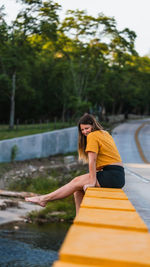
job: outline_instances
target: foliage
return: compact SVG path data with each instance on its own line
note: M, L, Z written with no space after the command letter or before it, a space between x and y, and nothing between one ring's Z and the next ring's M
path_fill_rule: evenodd
M64 220L67 221L71 221L74 219L75 215L75 209L73 197L68 197L68 198L49 203L47 204L46 208L43 209L37 212L35 211L31 212L28 214L28 218L33 221L41 222L42 220L47 221L60 221Z
M73 220L75 216L75 209L74 202L72 197L68 197L68 198L60 200L58 200L55 202L51 202L51 203L47 205L47 207L37 212L38 211L33 211L28 214L28 219L30 219L32 221L41 223L43 221L51 221L49 222L56 221L69 221L69 222Z
M18 150L18 146L17 145L13 145L13 147L11 149L11 161L14 162L16 158Z
M32 192L40 194L44 194L49 193L55 190L59 187L63 185L68 182L68 178L64 178L63 181L58 179L59 175L60 175L58 171L54 169L55 170L51 170L51 175L50 177L46 177L42 176L35 178L27 177L23 177L17 180L13 181L9 184L9 190ZM52 202L46 206L47 207L38 212L31 212L28 216L32 221L34 220L39 221L43 219L50 221L55 220L71 220L75 217L75 212L74 201L72 196L68 197L68 198ZM69 177L74 177L77 173L75 172L69 172ZM83 171L78 171L78 176L79 175L81 175ZM55 213L58 212L58 214Z
M56 122L49 123L51 122L35 124L26 124L22 125L18 124L14 126L16 127L12 130L9 129L8 125L1 125L0 128L0 140L3 140L13 138L20 137L28 135L36 134L40 133L47 132L64 128L75 126L75 123L71 122L60 122L56 121Z
M47 177L40 177L33 179L29 177L23 177L16 182L17 181L12 181L9 185L9 189L11 190L20 191L32 192L40 194L44 194L48 193L57 189L59 185L57 181L55 179Z
M14 128L16 120L23 122L26 120L49 120L53 121L57 120L68 121L72 120L76 121L83 113L91 111L97 113L101 116L100 111L105 110L106 114L130 113L145 114L150 114L150 59L148 56L140 57L136 51L134 45L136 36L135 32L127 28L120 30L117 29L117 24L114 18L108 17L101 13L94 17L89 15L84 10L68 10L63 21L60 20L59 15L60 5L54 1L28 0L17 0L24 4L16 19L8 26L5 20L5 11L4 7L0 7L0 95L0 123L7 123L12 122L9 128Z

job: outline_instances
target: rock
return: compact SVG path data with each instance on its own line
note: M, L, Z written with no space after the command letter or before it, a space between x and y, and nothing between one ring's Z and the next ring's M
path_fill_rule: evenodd
M0 190L0 194L1 196L10 197L15 197L22 198L36 196L40 195L35 193L29 192L17 192L2 190Z
M14 229L17 230L19 229L19 226L14 226Z
M44 166L40 166L39 171L40 172L42 172L44 170Z
M32 173L37 171L37 168L36 168L31 165L29 165L28 170L32 172Z
M17 207L18 208L19 207L19 203L17 201L9 200L5 200L4 203L5 203L7 207Z
M50 164L55 164L55 161L52 161L51 159Z
M3 201L1 204L0 202L0 210L6 210L7 206Z
M75 157L72 155L70 156L68 156L64 157L64 163L67 164L73 163L75 161Z

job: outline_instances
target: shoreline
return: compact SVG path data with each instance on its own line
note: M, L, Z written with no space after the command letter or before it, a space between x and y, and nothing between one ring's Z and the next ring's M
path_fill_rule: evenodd
M6 224L15 222L19 222L21 221L26 222L27 220L27 214L32 211L38 211L42 209L43 208L39 206L34 204L28 203L19 199L19 200L16 201L16 199L14 200L13 198L13 200L9 198L4 198L0 197L0 203L3 204L8 203L8 205L5 209L1 209L0 216L0 226ZM13 203L17 204L15 205L11 204Z

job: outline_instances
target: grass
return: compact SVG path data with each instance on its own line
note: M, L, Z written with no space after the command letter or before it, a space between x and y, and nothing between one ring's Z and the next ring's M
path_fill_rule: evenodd
M34 178L24 177L16 180L11 182L9 185L9 190L14 191L12 190L20 192L23 191L36 193L41 194L46 194L55 190L60 186L59 182L55 179L51 177L40 177Z
M69 197L65 199L60 200L56 200L58 201L48 203L46 207L39 211L33 211L28 214L28 219L35 222L39 222L40 223L44 221L44 222L55 221L53 222L64 221L68 222L73 221L73 220L75 216L75 208L74 201L72 196Z
M2 140L14 138L30 135L47 132L60 129L76 126L75 122L52 122L54 123L49 123L31 124L27 124L15 126L13 130L10 130L8 125L0 125L0 140ZM112 124L106 122L102 122L102 125L106 130L111 131L113 125L110 125Z
M75 210L73 198L71 195L70 197L69 197L65 199L59 200L49 203L48 203L46 207L39 211L33 211L27 215L28 219L28 220L41 223L42 222L49 222L56 221L54 222L63 221L72 221L75 215ZM17 181L13 181L9 186L9 190L32 192L40 194L46 194L51 192L55 190L61 186L65 183L65 179L64 178L63 183L58 181L58 178L56 181L56 178L51 176L51 177L44 178L46 177L30 178L21 178L21 179Z
M72 221L75 215L75 209L74 205L73 196L71 196L65 199L59 200L49 203L48 203L46 207L39 211L33 211L28 214L28 220L32 221L33 222L38 222L40 223L44 221L45 222L51 222L56 221L54 222L63 221ZM54 178L49 178L39 177L37 178L22 178L18 181L12 182L9 187L10 190L24 191L29 192L27 191L32 192L40 194L46 194L51 192L55 190L61 186L62 185L64 185Z
M5 162L7 163L3 162L5 163L0 163L0 178L2 178L4 174L12 169L13 163L10 162L10 163Z
M12 138L21 137L23 136L35 134L42 133L59 129L75 126L75 124L74 123L62 122L53 122L55 123L50 123L32 124L28 124L15 126L13 130L10 130L8 125L0 125L0 140L3 140Z
M49 177L44 177L40 176L36 178L23 177L11 182L9 185L9 190L20 191L32 192L40 194L46 194L51 192L62 186L68 182L74 177L82 174L86 172L82 170L72 171L68 172L65 179L65 173L63 180L59 178L60 173L56 170L52 170ZM55 221L69 221L69 222L73 220L75 216L75 208L74 203L73 196L71 196L65 199L55 201L48 203L46 207L39 211L34 211L28 214L28 220L41 223L42 221L46 222Z

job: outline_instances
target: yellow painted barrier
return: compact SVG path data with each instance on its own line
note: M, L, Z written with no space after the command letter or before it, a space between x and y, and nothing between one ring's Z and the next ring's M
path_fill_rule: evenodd
M79 213L76 217L73 224L70 228L59 253L59 260L54 263L52 267L90 267L103 266L126 267L134 266L138 267L143 266L150 266L150 235L146 226L125 194L122 189L88 188L81 205Z
M92 190L88 190L86 194L86 197L95 197L100 198L113 199L117 199L128 200L128 199L125 193L123 192L118 192L114 191L116 192L111 191L107 192L109 191L105 191L97 190L99 191Z
M78 215L74 220L74 224L79 225L84 225L100 227L122 229L139 231L148 232L148 230L143 221L138 214L139 213L127 211L113 210L94 209L80 208L80 211Z

